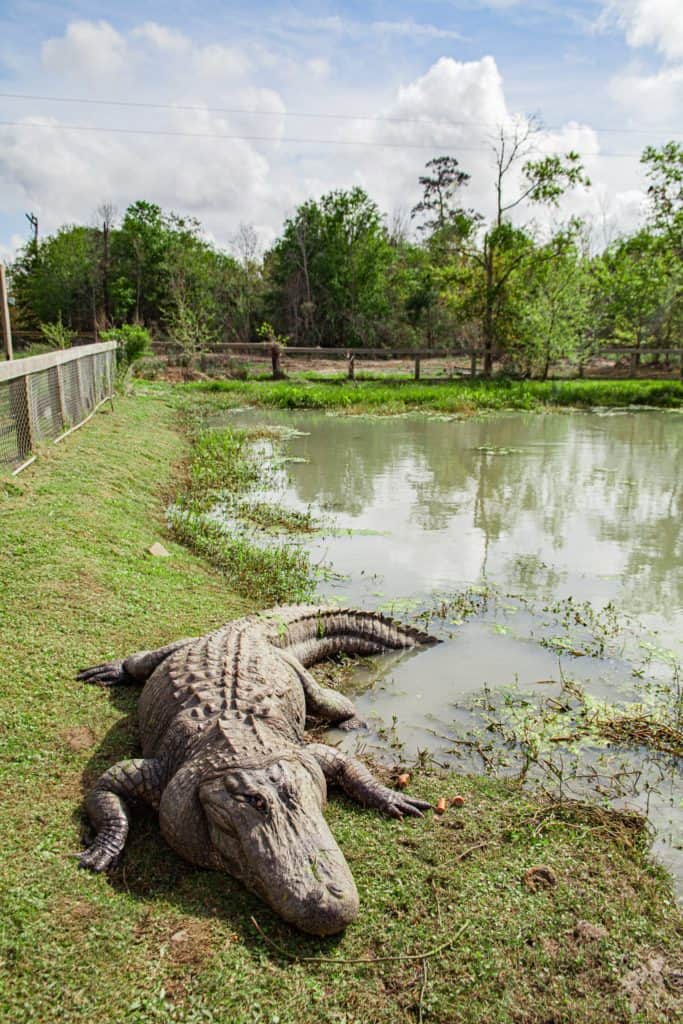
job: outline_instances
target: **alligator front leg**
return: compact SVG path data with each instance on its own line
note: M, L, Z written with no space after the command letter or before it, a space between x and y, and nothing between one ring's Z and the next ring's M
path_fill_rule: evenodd
M130 655L124 659L107 662L80 670L77 674L77 679L91 684L108 687L120 684L144 684L158 666L171 654L180 648L194 642L190 639L182 639L159 649L151 651L141 651Z
M100 777L86 801L88 815L97 832L95 840L80 856L79 865L96 872L103 871L115 864L124 848L129 828L127 801L142 800L158 809L165 781L165 774L162 763L156 759L144 759L140 758L117 763Z
M359 760L325 744L308 744L305 749L311 752L320 765L328 782L339 786L349 796L363 805L382 811L392 817L401 819L404 815L421 817L423 811L431 807L430 803L393 790L379 783Z

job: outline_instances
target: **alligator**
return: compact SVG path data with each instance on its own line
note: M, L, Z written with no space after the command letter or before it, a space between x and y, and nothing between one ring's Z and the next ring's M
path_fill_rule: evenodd
M431 804L380 784L360 761L333 746L305 739L306 718L353 726L358 721L353 703L340 692L321 686L307 670L315 663L338 654L366 655L439 642L433 636L375 612L302 605L281 607L235 620L202 637L180 640L156 650L142 652L79 671L78 679L101 686L143 684L139 705L142 757L118 762L101 776L87 798L86 809L96 834L93 842L80 856L80 866L98 872L114 867L123 851L129 828L129 804L140 800L158 811L161 831L168 844L182 857L197 866L226 871L267 902L284 919L305 932L323 936L341 931L358 915L359 897L350 869L323 816L328 784L339 786L350 798L395 818L421 815Z

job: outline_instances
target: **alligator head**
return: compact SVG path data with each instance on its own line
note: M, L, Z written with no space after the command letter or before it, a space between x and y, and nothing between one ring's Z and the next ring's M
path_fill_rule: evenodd
M236 877L273 907L284 919L304 931L325 936L341 931L358 913L358 895L351 872L323 816L326 794L325 778L317 762L302 751L280 757L260 766L229 767L200 785L198 794L208 825L214 865Z

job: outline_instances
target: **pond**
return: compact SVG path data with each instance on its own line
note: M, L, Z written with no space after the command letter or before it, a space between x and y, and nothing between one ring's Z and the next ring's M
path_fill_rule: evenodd
M655 849L683 886L681 768L665 748L655 755L605 722L635 709L639 717L680 726L683 619L683 413L651 410L500 415L462 420L413 415L381 418L248 410L230 416L237 425L281 428L287 432L270 497L292 509L313 511L322 529L303 540L322 571L318 591L332 602L384 610L408 621L418 614L445 643L413 654L388 656L355 666L346 684L369 728L360 734L336 733L343 746L388 751L407 764L425 750L439 763L461 768L526 774L565 796L587 796L646 811L657 830Z

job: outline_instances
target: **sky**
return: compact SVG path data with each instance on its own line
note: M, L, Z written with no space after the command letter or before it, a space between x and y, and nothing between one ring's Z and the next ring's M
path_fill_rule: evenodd
M683 3L677 0L427 0L423 2L270 3L199 0L173 3L0 0L0 258L9 259L28 238L27 211L37 215L41 236L66 223L96 223L101 204L110 202L121 217L127 205L141 198L200 220L209 240L232 249L241 225L253 225L262 248L270 245L298 204L336 188L365 187L388 219L406 221L421 192L418 180L427 160L447 153L471 175L465 203L489 216L493 208L492 137L533 117L544 126L534 136L535 153L579 151L593 185L568 194L560 216L585 216L597 247L636 227L644 215L646 183L639 157L645 145L683 139ZM560 214L526 209L516 214L547 230Z

